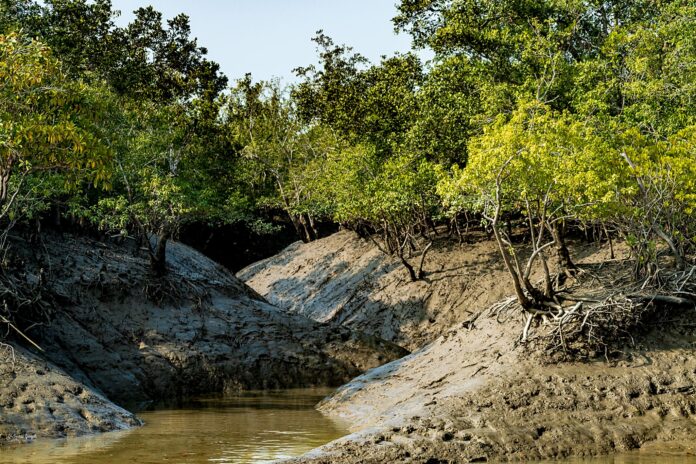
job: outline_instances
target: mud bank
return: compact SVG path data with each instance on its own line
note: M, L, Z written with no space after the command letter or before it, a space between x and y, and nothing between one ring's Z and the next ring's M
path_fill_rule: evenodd
M362 328L415 348L423 341L433 340L410 355L370 371L348 383L318 407L325 414L351 422L354 433L289 463L453 463L553 459L575 456L591 456L691 442L696 429L696 315L695 309L663 309L650 324L636 328L632 341L612 347L608 354L583 362L559 362L540 352L534 342L550 328L536 325L530 343L519 343L524 322L519 310L493 316L485 308L513 292L493 244L483 241L462 247L446 244L435 249L426 264L427 278L424 282L409 283L404 269L352 234L346 231L313 244L295 244L279 255L242 271L238 274L265 297L288 311ZM605 272L609 280L627 271L620 258L608 263L608 250L577 243L573 245L573 256L590 271L585 285L594 286L596 272Z
M319 407L325 414L350 419L357 432L293 462L313 463L386 462L451 463L508 460L516 461L609 454L675 442L690 443L696 430L696 330L696 315L693 310L674 316L672 324L641 336L613 361L548 364L520 346L514 346L520 324L500 324L490 319L480 321L474 329L453 330L420 352L371 371L349 383Z
M341 327L319 323L298 315L290 315L272 306L228 271L192 249L173 242L167 249L168 273L167 278L155 278L149 272L147 260L128 246L97 242L83 237L59 235L46 238L45 246L39 250L19 241L15 246L26 263L28 280L45 279L52 312L50 323L36 326L26 333L45 350L37 360L54 365L66 377L60 388L94 392L108 404L104 414L85 424L65 422L65 434L79 434L92 429L93 423L107 423L113 415L106 398L121 404L168 399L224 390L338 386L368 369L408 354L405 350L391 343ZM42 436L59 436L63 433L49 417L26 428L24 423L28 408L7 399L0 406L0 416L12 427ZM16 372L4 361L0 397L13 398ZM45 377L29 369L22 382L29 390L45 381Z
M60 368L20 348L5 348L1 350L4 361L0 363L0 377L3 381L0 390L0 444L29 442L36 438L65 436L127 429L142 424L134 415L115 405L99 392L76 381Z
M425 280L411 283L406 271L398 260L381 253L374 244L349 231L342 231L325 238L306 244L298 242L290 246L277 255L241 270L237 276L274 305L292 314L300 314L318 321L336 323L392 341L413 351L436 339L451 327L469 319L481 309L511 294L511 284L495 243L480 235L471 234L472 242L460 245L446 238L440 239L428 254L424 268ZM609 252L590 244L573 244L573 256L584 262L596 262L606 259Z

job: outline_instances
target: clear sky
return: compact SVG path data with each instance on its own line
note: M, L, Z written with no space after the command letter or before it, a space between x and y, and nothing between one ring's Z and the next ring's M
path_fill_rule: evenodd
M316 45L310 40L318 29L323 29L337 44L346 43L373 62L378 62L382 55L389 55L396 51L409 51L411 38L405 34L395 35L391 20L396 14L396 0L112 0L114 9L120 10L123 14L116 23L123 25L133 18L132 11L141 6L151 5L168 19L179 13L186 13L190 18L192 35L199 39L199 44L208 48L210 58L220 64L223 72L232 80L251 72L255 80L279 77L286 84L294 81L293 68L317 62Z

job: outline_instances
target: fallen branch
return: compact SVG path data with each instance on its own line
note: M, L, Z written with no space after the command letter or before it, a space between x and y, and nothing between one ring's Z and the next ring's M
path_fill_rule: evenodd
M0 315L0 321L5 323L18 334L36 348L40 351L43 352L44 350L30 338L25 334L11 322L6 318L4 316Z

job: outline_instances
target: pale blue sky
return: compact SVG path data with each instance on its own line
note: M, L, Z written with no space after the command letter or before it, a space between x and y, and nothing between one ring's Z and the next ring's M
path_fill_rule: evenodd
M210 58L219 63L223 71L231 80L242 77L247 72L251 72L256 80L280 77L284 83L291 83L295 79L291 70L296 67L311 64L317 61L314 41L310 40L318 29L322 29L338 43L346 43L375 63L384 55L389 55L396 51L409 51L411 38L405 34L395 35L391 20L396 14L396 0L112 0L114 9L121 10L122 15L117 23L124 24L134 17L131 12L141 6L152 5L168 19L181 12L186 13L190 17L192 32L199 40L199 44L208 48Z

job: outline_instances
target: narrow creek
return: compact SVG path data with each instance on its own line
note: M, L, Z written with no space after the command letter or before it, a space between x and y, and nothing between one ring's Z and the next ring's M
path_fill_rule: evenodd
M279 459L297 456L346 434L346 429L340 424L325 417L315 410L313 406L332 391L327 388L264 392L248 392L233 396L215 396L199 398L173 408L159 408L138 413L147 425L138 429L63 440L40 440L28 445L0 449L0 464L85 464L89 463L112 464L136 463L141 464L192 464L207 463L226 464L267 463Z
M0 449L0 464L212 464L261 464L297 456L347 434L347 427L322 415L314 409L315 405L333 390L327 389L303 389L282 391L246 392L238 395L201 397L173 407L160 407L138 413L147 425L136 429L84 437L55 440L39 440L31 444ZM696 456L671 455L667 452L654 455L637 453L586 459L572 459L564 461L541 461L537 464L696 464Z

